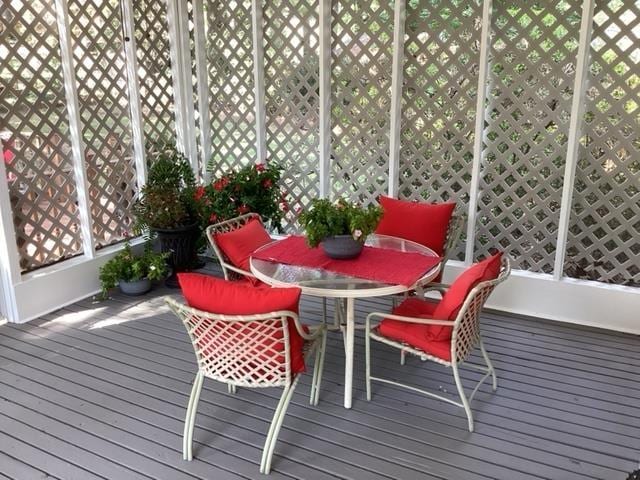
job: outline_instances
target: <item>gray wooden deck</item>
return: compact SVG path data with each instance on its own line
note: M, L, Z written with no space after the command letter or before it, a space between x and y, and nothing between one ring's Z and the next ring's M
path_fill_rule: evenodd
M462 409L386 385L374 384L374 398L369 404L364 398L362 337L357 339L354 409L347 411L342 406L343 354L339 335L330 336L320 403L316 408L308 405L309 376L301 381L280 434L271 478L334 479L553 479L624 479L640 462L640 337L486 312L483 322L486 343L497 369L501 386L496 393L483 386L472 405L476 418L476 433L468 433ZM181 460L181 437L185 408L195 370L194 357L184 329L163 304L161 296L169 291L158 289L153 296L137 300L120 296L99 304L87 299L25 326L0 326L0 479L164 479L168 480L260 478L258 464L267 426L280 392L241 390L232 397L221 384L205 383L195 433L194 462ZM409 358L406 367L399 367L397 354L385 346L374 345L374 367L379 373L452 392L455 388L447 370ZM318 320L319 303L308 298L301 309L306 322ZM368 310L385 307L385 300L357 303L360 318ZM465 378L477 378L472 371Z

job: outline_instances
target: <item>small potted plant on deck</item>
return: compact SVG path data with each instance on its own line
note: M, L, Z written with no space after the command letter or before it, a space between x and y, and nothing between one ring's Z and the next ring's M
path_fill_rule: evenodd
M155 253L148 241L145 245L142 255L135 255L130 244L127 240L123 249L113 258L100 268L99 277L102 291L101 298L107 298L109 290L118 286L123 294L135 296L140 295L148 292L151 288L153 280L160 280L166 276L168 269L166 261L168 253Z
M382 211L381 207L370 205L366 207L341 199L334 203L326 199L313 199L310 210L301 213L299 219L306 232L308 244L312 247L316 247L321 243L326 255L332 258L339 259L355 258L360 254L367 236L374 232L382 216Z

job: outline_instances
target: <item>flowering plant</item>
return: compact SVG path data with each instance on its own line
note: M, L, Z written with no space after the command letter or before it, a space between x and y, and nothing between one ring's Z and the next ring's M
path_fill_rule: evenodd
M328 237L338 235L351 235L357 241L364 243L368 235L374 232L382 216L382 207L370 205L367 208L340 198L335 204L326 199L313 199L311 203L311 209L300 214L299 219L306 232L308 244L312 247L318 246L321 241Z
M258 213L266 223L270 222L273 228L280 230L283 213L288 211L289 207L285 193L281 191L279 184L282 168L273 162L267 165L261 164L248 165L235 172L229 172L221 176L208 185L197 187L194 192L194 199L199 210L203 223L203 227L250 212Z

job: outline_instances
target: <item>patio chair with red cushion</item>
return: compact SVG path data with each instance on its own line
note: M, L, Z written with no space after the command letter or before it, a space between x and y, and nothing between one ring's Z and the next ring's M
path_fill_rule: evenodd
M480 332L480 313L487 299L497 285L505 280L510 274L509 258L498 253L481 262L474 264L459 276L451 286L438 286L428 290L437 290L443 295L439 302L410 296L392 310L392 314L377 312L367 315L365 335L367 400L371 400L371 380L392 384L428 395L463 408L467 414L469 431L473 431L474 427L472 413L469 405L480 386L488 377L492 376L493 390L497 390L497 379L495 371L483 344ZM451 368L461 402L438 394L391 380L371 375L370 343L372 339L400 349L403 356L407 353L417 356L423 360L429 360ZM470 368L480 371L484 374L467 399L461 382L458 369L463 363ZM467 363L470 354L476 347L480 348L486 366ZM380 323L372 326L372 319L383 319Z
M225 279L231 281L245 280L255 286L262 284L250 271L249 258L254 251L264 245L273 241L269 234L263 226L260 215L253 213L248 213L240 216L208 226L206 230L206 236L216 255L222 268Z
M310 403L317 406L321 381L326 341L326 326L307 327L300 324L298 317L298 305L301 291L296 288L254 288L249 285L231 282L200 274L188 273L178 275L183 294L189 306L168 297L165 301L185 325L196 355L198 369L191 393L186 414L183 442L183 458L192 460L192 442L197 408L204 378L210 378L234 387L229 393L235 393L235 387L259 388L280 387L284 389L270 425L264 445L260 468L260 473L269 473L276 442L289 403L302 373L306 370L305 360L315 353L313 376L311 383Z
M377 234L388 235L416 242L431 249L442 258L441 265L441 273L432 281L440 282L444 266L458 243L464 222L464 218L454 212L456 204L451 202L447 203L428 203L407 201L381 196L379 200L383 210L383 216L376 230Z

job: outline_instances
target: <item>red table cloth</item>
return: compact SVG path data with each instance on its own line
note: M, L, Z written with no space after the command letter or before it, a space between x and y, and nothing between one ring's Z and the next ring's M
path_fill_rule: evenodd
M365 246L361 254L356 259L342 260L337 260L327 257L321 248L311 248L307 245L305 236L291 236L265 247L252 255L253 258L286 264L314 268L318 268L359 278L397 285L412 286L427 272L440 262L440 256L429 256L413 252L405 252L374 247Z

